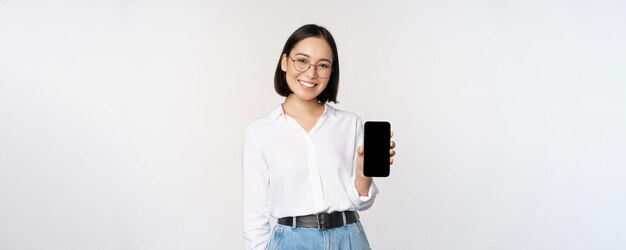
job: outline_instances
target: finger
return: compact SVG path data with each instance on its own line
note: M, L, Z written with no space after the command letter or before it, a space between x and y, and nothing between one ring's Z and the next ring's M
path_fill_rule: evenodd
M391 166L394 162L394 158L390 158L390 164Z
M390 149L390 157L391 157L395 156L396 152L394 151L396 150Z
M390 133L390 137L393 137L394 133L392 130Z
M364 153L364 149L363 146L359 146L357 149L358 154L363 154Z
M391 141L390 144L390 148L393 148L391 149L395 148L396 144L394 141Z

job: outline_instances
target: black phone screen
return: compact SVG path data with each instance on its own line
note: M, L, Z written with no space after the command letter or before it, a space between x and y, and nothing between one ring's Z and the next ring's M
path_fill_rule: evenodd
M390 173L390 153L389 155L390 147L390 123L385 121L367 121L364 125L364 159L363 166L364 175L370 177L387 177Z

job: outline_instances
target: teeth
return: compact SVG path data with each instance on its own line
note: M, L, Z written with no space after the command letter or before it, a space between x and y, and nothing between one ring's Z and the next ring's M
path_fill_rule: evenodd
M302 81L299 81L301 84L307 87L314 87L315 85L316 84L312 84L307 82Z

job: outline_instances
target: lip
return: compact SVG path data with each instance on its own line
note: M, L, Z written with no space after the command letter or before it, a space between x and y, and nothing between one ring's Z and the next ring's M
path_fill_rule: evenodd
M319 84L315 83L301 80L297 80L300 86L306 89L312 89L314 88ZM305 82L309 84L313 84L313 86L307 86L302 83L303 82Z

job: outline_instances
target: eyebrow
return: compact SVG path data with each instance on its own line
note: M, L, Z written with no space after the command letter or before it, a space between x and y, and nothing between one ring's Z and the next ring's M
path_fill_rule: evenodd
M299 55L304 56L308 58L310 58L310 56L306 54L302 53L297 53L294 55ZM322 61L326 61L330 63L331 63L331 60L323 58L321 59L317 62Z

